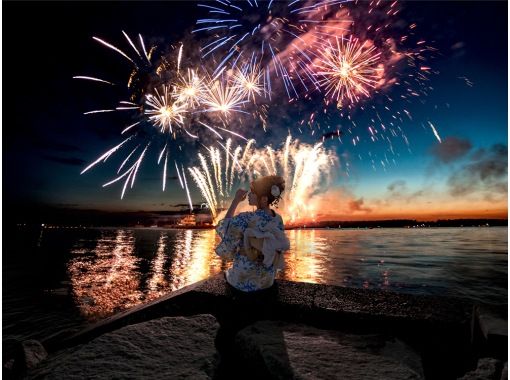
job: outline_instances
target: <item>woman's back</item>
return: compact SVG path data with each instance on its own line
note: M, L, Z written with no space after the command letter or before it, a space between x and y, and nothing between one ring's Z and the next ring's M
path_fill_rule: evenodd
M288 240L285 236L283 222L281 216L275 213L272 216L261 210L253 212L242 213L235 217L222 220L216 229L223 240L215 250L219 255L226 258L233 258L233 266L225 273L228 283L238 289L246 292L265 289L273 285L277 269L281 269L281 253L276 251L269 264L265 259L270 253L269 248L274 247L281 248L281 252L288 249Z

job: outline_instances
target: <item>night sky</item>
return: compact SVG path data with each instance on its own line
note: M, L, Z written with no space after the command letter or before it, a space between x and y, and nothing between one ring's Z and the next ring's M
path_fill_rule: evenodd
M121 89L106 89L91 82L72 80L73 75L93 75L121 81L129 75L130 67L121 57L91 39L97 36L126 48L121 30L162 44L180 41L190 30L199 15L195 2L123 2L114 3L92 2L3 2L3 204L17 207L35 204L67 208L111 210L167 210L186 202L186 197L175 179L171 179L165 192L161 192L161 168L152 156L144 162L135 187L120 201L121 184L105 188L100 185L115 177L116 165L101 165L83 175L79 172L102 153L122 140L120 132L130 121L124 114L82 115L86 111L108 107L119 99ZM507 217L507 2L482 1L414 1L405 3L399 18L418 25L415 33L439 50L428 63L438 73L430 76L430 95L406 106L413 116L402 125L410 144L395 144L395 153L384 167L380 164L388 147L384 144L371 142L361 113L357 111L360 144L354 147L348 140L326 140L325 147L336 151L341 161L330 185L322 190L324 198L337 206L321 211L325 218L333 216L343 219L413 218L422 219L465 217ZM303 109L289 107L285 121L269 112L270 133L262 134L259 128L252 133L259 143L281 144L288 130L303 142L314 143L320 140L320 135L301 134L292 126L302 118ZM196 145L189 144L184 152L176 152L175 157L186 165L192 163L196 155ZM193 201L198 204L203 198L192 188ZM435 126L442 142L436 138L428 122Z

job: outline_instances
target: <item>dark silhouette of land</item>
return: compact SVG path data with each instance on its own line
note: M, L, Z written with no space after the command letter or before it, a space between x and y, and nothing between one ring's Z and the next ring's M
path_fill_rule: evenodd
M297 224L287 227L290 228L332 228L336 229L341 228L407 228L430 227L451 227L506 226L508 225L508 219L439 219L435 221L419 221L412 219L393 219L391 220L357 221L324 221L304 224Z
M173 210L151 211L129 211L123 212L86 209L63 208L37 204L19 206L11 205L4 205L3 221L6 225L17 226L39 226L43 224L52 226L113 227L149 227L153 226L166 227L188 228L191 226L182 224L183 219L191 213L189 208L181 207ZM336 220L290 224L285 227L290 228L402 228L433 227L460 227L483 226L508 226L508 219L486 219L474 218L472 219L442 219L431 221L420 221L413 219L374 220L360 221ZM209 210L198 205L193 210L196 227L203 228L211 228L211 220Z

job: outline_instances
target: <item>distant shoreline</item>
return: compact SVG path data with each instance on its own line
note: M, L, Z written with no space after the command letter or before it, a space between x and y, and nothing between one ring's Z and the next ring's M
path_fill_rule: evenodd
M371 229L378 228L422 228L445 227L483 227L508 226L508 219L451 219L432 221L422 221L401 219L403 220L387 220L365 221L326 221L300 225L286 226L286 229L304 228L339 229L348 228L352 229L365 228Z
M304 224L286 225L285 230L333 230L374 229L401 228L409 229L426 228L450 228L454 227L461 228L484 227L508 227L508 219L456 219L454 220L443 220L424 222L419 222L415 220L394 220L372 221L329 221ZM50 224L20 223L15 225L18 229L23 228L31 229L35 228L52 229L80 229L95 228L116 229L120 228L139 229L164 229L187 230L191 229L204 230L214 229L216 227L209 225L188 226L170 225L120 225L68 224Z

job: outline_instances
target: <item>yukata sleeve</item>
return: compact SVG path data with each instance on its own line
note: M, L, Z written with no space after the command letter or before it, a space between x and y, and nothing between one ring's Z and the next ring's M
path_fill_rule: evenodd
M255 218L255 216L253 212L242 212L232 218L232 224L238 228L239 228L243 233L246 228L248 228L249 223Z
M221 240L215 250L220 257L228 258L228 259L232 258L238 250L242 242L244 230L247 228L252 213L246 212L248 213L241 213L235 217L222 219L216 227L216 233L220 236Z

